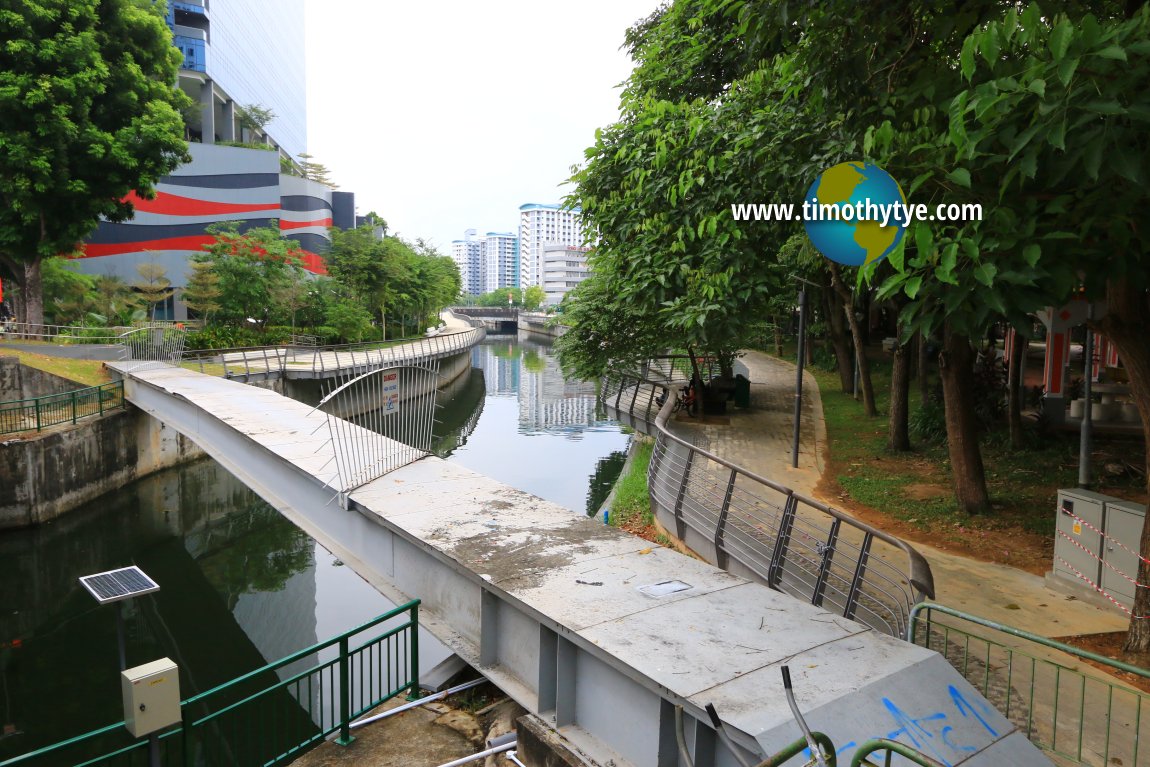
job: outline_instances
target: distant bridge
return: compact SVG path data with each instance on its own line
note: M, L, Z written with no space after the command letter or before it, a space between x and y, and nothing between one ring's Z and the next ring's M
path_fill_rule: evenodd
M474 327L483 327L491 334L516 334L518 330L519 309L511 307L476 307L456 307L450 310L455 316L466 320Z

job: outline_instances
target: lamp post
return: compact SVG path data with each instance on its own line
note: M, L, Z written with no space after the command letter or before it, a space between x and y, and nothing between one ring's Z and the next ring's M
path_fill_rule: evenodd
M815 284L801 277L795 276L800 285L798 300L799 321L797 347L797 365L792 446L792 468L797 468L800 442L803 376L805 360L805 341L807 310L807 296L805 286Z

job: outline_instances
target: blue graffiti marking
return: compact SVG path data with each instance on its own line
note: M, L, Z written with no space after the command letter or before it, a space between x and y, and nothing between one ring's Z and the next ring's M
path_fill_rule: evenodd
M925 747L930 750L935 757L944 763L947 767L951 767L950 763L940 754L934 744L934 735L921 723L946 719L946 714L942 712L919 718L914 718L900 710L897 705L884 696L882 702L894 720L900 727L888 733L887 738L897 740L903 733L908 737L914 747L920 750Z
M951 698L960 714L966 719L968 715L973 715L992 737L997 738L997 733L978 711L963 695L954 685L949 685L949 691ZM983 714L990 715L992 711L989 706L980 701L976 700L976 702L982 710Z
M950 740L949 735L955 729L949 725L942 728L940 735L944 744L950 748L957 750L968 752L973 752L977 750L975 746L966 746L954 743Z

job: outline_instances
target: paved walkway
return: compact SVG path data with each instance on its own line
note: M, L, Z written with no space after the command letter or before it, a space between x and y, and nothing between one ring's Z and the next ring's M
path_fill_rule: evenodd
M741 360L750 373L752 409L729 409L729 417L704 419L702 423L679 418L670 424L678 435L742 467L789 486L799 492L816 497L815 487L826 466L826 432L819 389L811 374L805 373L798 469L791 467L791 456L796 366L757 352L748 352ZM1042 578L1013 568L972 560L920 543L912 544L928 559L934 575L937 602L1048 637L1126 630L1128 619L1116 610L1097 607L1046 588ZM836 499L818 498L833 506Z

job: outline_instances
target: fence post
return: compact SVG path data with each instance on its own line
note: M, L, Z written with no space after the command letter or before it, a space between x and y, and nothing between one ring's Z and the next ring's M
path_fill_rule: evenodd
M72 424L75 425L77 418L77 405L76 390L73 390L70 394L71 405L72 415Z
M695 454L694 450L690 450L688 453L680 486L677 495L673 512L676 525L676 536L681 541L685 541L686 533L686 524L682 514L682 508L689 481L692 464Z
M725 532L730 509L730 506L737 477L737 471L731 469L723 502L716 526L714 541L716 556L716 565L721 569L727 569L729 562L729 556L725 546Z
M97 390L98 414L102 416L103 412L103 403L104 399L103 396L104 390L103 386L99 386Z
M42 429L41 420L41 413L40 400L41 399L37 398L33 400L34 402L35 414L36 428L38 432Z
M410 643L411 647L409 676L410 684L408 696L408 700L415 700L420 697L419 674L419 637L418 602L410 607Z
M349 664L348 639L346 633L339 640L340 712L340 734L335 743L346 746L355 740L350 733L351 692Z

